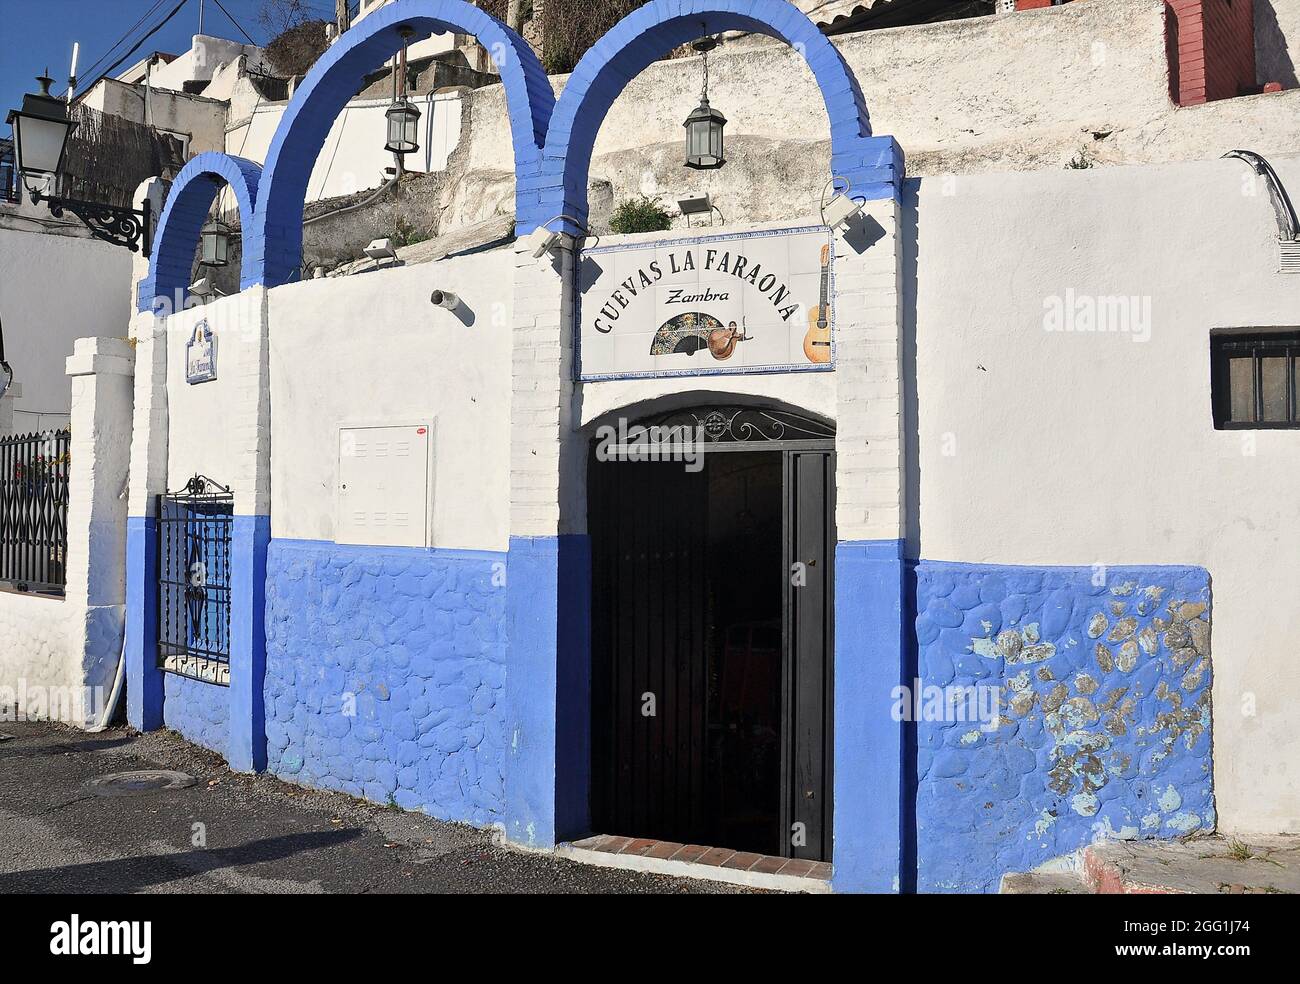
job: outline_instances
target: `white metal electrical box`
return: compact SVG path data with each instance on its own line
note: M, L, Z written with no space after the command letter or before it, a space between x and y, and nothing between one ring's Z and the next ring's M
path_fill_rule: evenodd
M338 503L335 539L337 543L427 547L430 507L430 424L346 427L339 430Z

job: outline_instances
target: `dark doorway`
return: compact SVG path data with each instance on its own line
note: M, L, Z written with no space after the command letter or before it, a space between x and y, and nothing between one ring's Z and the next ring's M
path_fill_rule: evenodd
M615 448L594 443L589 468L589 518L593 563L592 648L592 817L597 832L724 847L771 855L830 860L832 582L834 491L833 431L822 423L779 411L719 407L675 413L648 425L661 427ZM647 450L658 435L684 424L704 438L705 449L691 460Z

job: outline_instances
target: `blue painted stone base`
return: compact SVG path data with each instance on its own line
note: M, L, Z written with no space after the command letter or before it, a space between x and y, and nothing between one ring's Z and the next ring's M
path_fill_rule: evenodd
M163 708L163 725L180 733L189 741L229 758L229 741L231 717L230 688L184 677L171 673L163 673L165 693Z
M590 713L590 542L585 534L557 537L511 538L509 553L509 636L508 706L511 716L506 798L506 834L511 840L532 847L551 847L559 840L581 836L589 831Z
M314 541L271 540L267 563L265 700L268 767L277 776L303 785L338 791L452 820L487 826L501 823L504 809L504 760L506 755L505 666L505 555L483 552L346 546Z
M904 808L902 727L891 715L894 693L904 675L904 565L902 540L839 542L835 551L834 762L833 889L843 892L897 892L906 888L903 870L903 829L909 818Z
M1025 568L922 562L917 567L917 638L924 713L918 723L916 819L919 890L934 892L996 892L1004 872L1026 871L1102 838L1174 837L1213 827L1210 695L1210 579L1199 568ZM997 713L955 720L929 708L994 706L983 697L994 699Z
M164 680L157 664L157 528L154 517L129 517L127 522L125 659L126 663L127 717L130 726L142 732L163 727Z

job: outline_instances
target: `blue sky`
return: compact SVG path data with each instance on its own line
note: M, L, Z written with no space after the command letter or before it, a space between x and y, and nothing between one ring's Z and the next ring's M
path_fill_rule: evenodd
M127 52L151 28L164 19L182 0L0 0L0 117L20 104L23 93L36 89L35 77L48 67L56 82L54 91L61 92L66 85L73 43L79 40L81 48L78 74L84 86L93 77L86 73L99 58L113 51L94 71L97 75ZM189 49L192 35L197 33L200 0L186 0L181 10L117 69L116 75L152 50L179 53ZM219 0L258 44L268 40L257 16L264 0ZM213 0L204 0L204 33L237 40L244 38ZM324 19L332 19L333 0L308 0L315 12ZM146 19L120 44L113 46L141 17ZM0 133L8 137L8 128L0 124Z

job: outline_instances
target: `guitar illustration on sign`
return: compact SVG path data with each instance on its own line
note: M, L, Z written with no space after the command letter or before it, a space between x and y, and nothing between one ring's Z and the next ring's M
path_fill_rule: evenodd
M829 289L830 245L823 245L821 251L821 273L820 300L819 305L809 311L809 327L803 342L803 351L809 362L816 364L828 364L831 360L831 342Z

